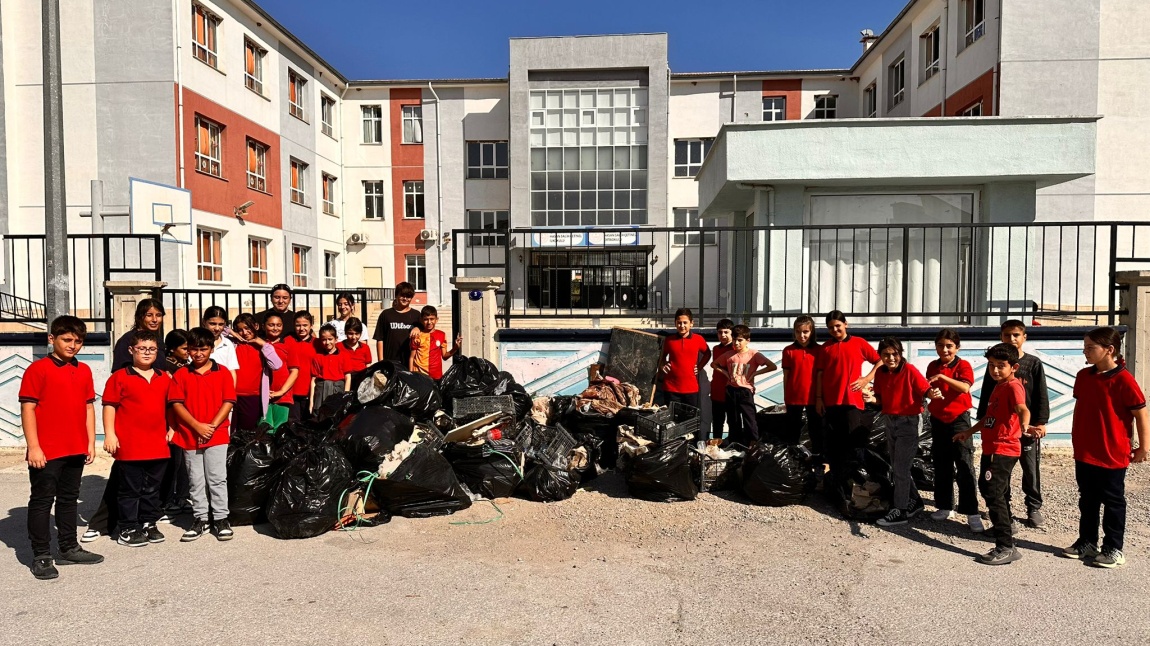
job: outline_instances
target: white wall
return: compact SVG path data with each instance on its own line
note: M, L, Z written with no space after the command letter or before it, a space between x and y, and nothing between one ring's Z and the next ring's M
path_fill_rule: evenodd
M394 189L392 180L389 90L385 87L351 87L346 94L339 113L342 124L342 151L343 165L341 178L343 198L342 212L346 236L352 233L365 233L368 237L368 244L346 247L344 254L345 272L349 284L365 284L364 267L380 268L382 272L382 285L389 286L396 284L393 256L394 243L392 194ZM382 113L382 136L380 144L363 144L362 123L362 107L366 105L380 105ZM365 218L364 181L382 181L384 189L384 218Z

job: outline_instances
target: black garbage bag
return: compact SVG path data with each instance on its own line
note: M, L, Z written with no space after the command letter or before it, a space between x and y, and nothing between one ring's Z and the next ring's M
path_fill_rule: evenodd
M860 414L861 424L861 430L857 429L852 432L852 437L865 440L861 442L856 442L855 447L866 447L877 451L884 456L888 455L886 440L887 431L886 416L881 414L881 409L869 404Z
M362 405L386 404L384 399L387 395L396 375L400 370L398 364L386 360L374 363L361 371L352 373L352 377L350 385L350 392L355 393L357 400ZM364 386L364 382L372 380L377 373L382 373L386 378L386 386L381 390L375 389L373 385Z
M308 538L320 535L333 528L339 517L340 496L354 484L352 466L337 446L326 445L307 450L296 456L285 467L279 482L272 494L267 509L267 517L281 539Z
M400 515L411 518L422 518L450 514L470 507L471 499L460 484L449 462L441 455L436 447L426 442L420 442L395 470L385 478L377 478L372 482L369 493L381 508L392 515Z
M912 477L917 488L921 491L935 491L935 474L933 462L933 444L929 413L924 411L918 441L918 449L915 457L912 462Z
M332 425L314 426L307 422L293 421L281 425L275 435L276 439L275 446L277 459L285 464L309 449L321 446L328 442L334 429Z
M667 502L696 499L698 491L692 473L687 438L681 438L659 445L650 445L648 453L630 458L627 463L625 476L629 491L634 497L650 501Z
M578 489L580 478L579 474L563 468L556 467L546 464L534 464L525 474L524 478L517 491L518 494L536 502L555 502L571 498Z
M494 364L480 357L469 357L457 356L452 365L444 374L440 381L440 390L450 412L452 400L493 394L494 385L499 380L499 370Z
M491 386L491 395L510 395L514 401L516 419L521 420L528 416L533 404L533 400L522 385L518 384L510 373L505 371L497 373L497 378Z
M410 438L415 428L412 418L387 407L374 405L363 408L347 417L339 424L332 439L340 445L356 472L362 471L375 472L386 455L392 451L397 443Z
M760 443L753 446L748 450L744 460L743 475L743 492L756 504L771 506L786 506L803 502L809 481L813 476L811 468L803 459L793 445Z
M339 423L355 408L359 406L354 392L342 392L331 395L321 403L320 407L315 410L309 425L315 428L328 428Z
M615 418L598 414L591 410L583 411L577 409L562 418L560 424L575 440L580 445L586 447L593 463L603 471L615 468L618 457L618 446L617 442L618 424ZM588 468L588 472L594 471Z
M233 452L234 445L229 446L228 483L229 519L233 525L251 525L262 521L265 517L264 511L268 500L279 481L283 464L277 457L274 435L263 432ZM266 427L262 424L260 430L266 431ZM233 435L231 439L235 441L237 437Z
M487 442L477 446L469 446L458 443L450 443L445 446L442 453L452 467L458 479L472 491L490 499L511 496L522 481L523 451L509 441L501 440L493 443Z
M783 444L792 445L800 443L802 427L794 425L785 412L775 412L757 411L756 420L760 437L764 439L768 437L774 438Z
M398 371L389 392L384 398L383 403L397 411L405 413L418 420L431 420L436 411L443 407L441 395L434 381L429 376L403 371Z

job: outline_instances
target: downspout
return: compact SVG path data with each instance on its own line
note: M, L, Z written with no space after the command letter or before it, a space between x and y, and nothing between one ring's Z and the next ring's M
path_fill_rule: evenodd
M346 242L348 238L346 227L346 209L347 205L345 197L347 181L340 182L341 204L340 210L342 250L341 256L345 259L342 273L343 277L341 285L350 287L347 277L348 253ZM343 119L344 99L350 84L346 84L340 94L339 110L341 114L339 120L339 136L340 164L341 174L344 167L344 138ZM362 279L362 269L360 273Z
M1003 0L999 0L996 19L996 39L997 43L996 48L996 63L993 69L992 86L992 98L993 116L998 116L1000 113L999 104L1000 98L999 94L1000 71L1002 59L1002 20L1001 20Z
M428 86L431 93L434 97L436 108L436 176L437 198L437 225L436 229L437 239L435 243L437 252L437 293L442 305L443 293L443 268L442 255L444 243L442 226L443 218L443 191L441 179L442 158L441 153L441 113L440 100L430 80Z
M947 81L948 63L947 44L949 40L949 0L943 0L944 11L942 17L942 22L940 32L942 39L941 47L942 51L940 58L941 70L941 80L942 92L940 112L940 116L944 117L947 116L946 109L946 103L948 95Z
M732 77L733 81L732 86L732 93L731 108L730 123L736 123L736 109L737 87L737 74L733 74Z
M180 14L180 0L172 0L173 9L175 52L175 69L177 89L177 145L178 167L178 187L186 188L184 128L184 86L182 82L182 44ZM177 244L177 285L181 288L185 286L183 282L184 274L184 244ZM197 240L198 233L194 230L189 233L193 241Z

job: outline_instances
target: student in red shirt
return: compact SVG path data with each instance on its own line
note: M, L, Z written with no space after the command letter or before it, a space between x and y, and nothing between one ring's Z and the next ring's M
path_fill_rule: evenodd
M988 507L996 547L977 559L982 563L990 565L1004 565L1019 560L1021 556L1014 543L1010 502L1007 495L1013 470L1022 452L1021 438L1024 433L1035 433L1030 424L1030 415L1023 386L1016 377L1019 367L1018 348L1008 343L999 343L988 349L984 355L988 362L988 374L996 383L987 405L986 416L968 430L955 433L952 440L963 443L975 433L982 433L982 455L980 465L979 487Z
M90 368L76 359L86 336L86 325L77 317L64 315L56 318L50 323L48 339L52 353L30 364L23 374L18 396L21 407L21 423L27 448L26 453L30 485L27 519L27 530L33 553L32 575L41 580L59 577L50 548L50 515L54 504L60 565L100 563L103 557L84 550L77 541L77 503L84 466L92 463L95 453L95 392Z
M664 342L661 369L665 402L669 404L676 401L699 409L699 393L698 374L711 358L711 352L702 336L692 333L693 315L689 308L679 308L675 314L675 325L677 334L668 337Z
M1145 463L1150 442L1150 421L1143 392L1120 358L1122 336L1112 327L1092 329L1085 337L1083 353L1089 366L1076 375L1073 393L1076 400L1072 428L1076 480L1078 485L1080 517L1078 538L1073 545L1060 552L1064 557L1087 560L1097 567L1114 568L1124 564L1123 546L1126 515L1125 476L1130 463ZM1105 534L1100 551L1098 547L1100 506L1104 511L1101 520ZM1140 447L1132 450L1131 438L1136 420Z
M732 331L734 351L727 356L725 365L720 371L728 382L726 396L727 416L731 426L731 431L728 437L729 442L739 443L748 446L760 442L760 437L756 416L757 410L754 402L755 388L755 377L776 370L777 366L763 355L749 347L750 335L750 328L744 325L735 325Z
M816 360L821 347L818 343L814 320L809 316L804 315L796 318L793 325L794 343L785 347L782 352L781 366L783 370L784 398L786 413L787 440L796 443L800 440L804 414L805 416L813 454L822 456L824 451L822 418L815 406L816 397L814 380Z
M971 428L970 411L972 404L970 392L974 379L973 369L969 363L957 356L961 343L959 335L954 329L946 328L937 333L935 347L939 358L928 365L926 376L931 385L934 396L928 404L932 438L932 457L935 474L934 502L938 510L931 515L934 520L947 520L955 517L954 486L956 482L959 490L957 512L966 515L968 525L972 531L980 533L986 530L978 509L976 479L973 463L973 442L969 439L963 442L953 442L953 434Z
M299 377L295 382L292 389L293 401L290 419L301 421L309 419L311 415L311 398L312 382L311 365L320 345L312 330L314 318L310 312L301 310L295 313L293 322L294 336L289 338L289 365L296 365L299 370Z
M266 316L263 328L264 337L280 359L281 367L272 371L269 386L269 410L274 406L285 408L285 418L291 418L290 410L293 404L292 390L300 375L300 367L294 363L289 342L290 337L284 337L284 321L280 314L270 311Z
M232 417L233 428L249 430L255 429L266 413L270 397L270 377L274 371L283 367L283 363L273 346L259 336L259 326L253 314L242 313L232 322L232 338L239 367L236 372L236 402Z
M319 342L321 350L313 357L311 367L312 387L311 410L316 410L329 396L344 392L347 373L347 354L340 352L336 328L329 324L324 324L319 331Z
M345 323L344 328L345 338L341 343L340 351L348 354L349 371L354 372L363 370L372 363L372 355L368 344L361 342L363 331L363 324L357 317L350 317Z
M824 416L825 440L828 461L833 472L842 478L847 464L853 460L857 448L852 433L863 425L861 413L865 406L862 391L873 379L879 367L880 357L864 339L849 334L846 315L838 310L834 310L825 317L830 340L822 345L815 364L816 412ZM863 363L874 364L869 373L862 375Z
M734 322L730 319L724 318L717 323L716 330L719 343L713 348L711 364L712 371L710 387L712 433L711 438L718 439L723 438L724 422L728 423L726 405L726 389L728 381L724 370L727 358L735 352L732 333ZM703 432L701 439L706 439Z
M169 403L174 416L171 439L185 451L191 501L195 519L191 527L181 537L182 542L194 541L214 529L217 539L223 541L233 539L234 533L229 522L226 458L229 440L229 417L236 399L233 372L210 359L215 339L211 331L204 328L193 328L189 333L189 355L191 363L173 375L174 382L169 395Z
M892 506L888 514L876 522L882 526L904 525L924 508L912 476L911 467L918 448L918 439L922 423L923 399L930 387L927 381L915 366L905 361L903 345L896 337L886 337L879 342L878 349L881 365L875 376L875 394L881 405L887 426L886 441L892 469L893 497Z
M121 468L117 494L118 524L115 533L117 544L136 547L163 542L165 538L156 525L163 515L160 486L170 457L166 408L172 380L168 373L155 367L159 349L157 334L149 330L137 330L129 334L128 348L131 364L114 372L107 381L103 395L104 450L115 457Z

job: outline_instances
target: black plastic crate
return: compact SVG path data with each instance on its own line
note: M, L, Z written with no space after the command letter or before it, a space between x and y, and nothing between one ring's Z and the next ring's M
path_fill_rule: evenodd
M635 432L639 436L657 443L661 443L682 437L696 434L700 427L700 412L698 408L677 402L672 402L669 406L650 415L640 416L635 420Z
M524 431L519 433L515 440L523 449L528 458L538 462L558 467L565 467L568 456L578 445L572 436L560 424L554 427L544 426L535 426L525 427Z
M452 403L453 417L457 420L464 420L477 419L493 413L503 413L514 416L515 412L514 399L509 395L501 395L497 396L483 396L454 399Z

